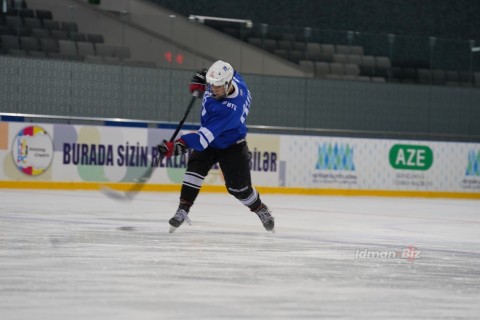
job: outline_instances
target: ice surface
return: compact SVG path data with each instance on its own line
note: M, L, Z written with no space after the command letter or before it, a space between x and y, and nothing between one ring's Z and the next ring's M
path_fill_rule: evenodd
M118 203L97 192L72 191L0 190L0 319L298 319L480 319L480 201L431 199L262 195L276 219L276 234L266 233L257 217L229 195L201 193L191 212L192 226L184 225L173 234L168 233L168 220L176 210L178 193L142 193L131 203ZM399 253L413 246L418 254L415 259L401 258ZM393 252L396 257L378 258Z

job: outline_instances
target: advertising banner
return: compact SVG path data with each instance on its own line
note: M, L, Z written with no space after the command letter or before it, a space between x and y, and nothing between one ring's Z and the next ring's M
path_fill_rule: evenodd
M161 159L156 146L161 140L170 137L174 130L168 129L95 126L55 124L32 124L17 122L0 122L0 180L9 181L92 182L104 183L115 182L134 182L146 172L149 166L157 167L148 183L155 184L181 184L187 165L189 154L165 159ZM256 176L257 183L267 186L278 186L278 175L277 160L280 144L280 137L271 135L250 135L249 140L251 155L251 170ZM224 180L220 168L216 164L203 182L207 185L224 185Z
M470 143L417 141L411 141L380 139L367 139L291 136L281 136L281 161L286 163L286 186L293 187L376 190L440 191L451 192L480 192L480 175L479 171L480 157L480 143Z

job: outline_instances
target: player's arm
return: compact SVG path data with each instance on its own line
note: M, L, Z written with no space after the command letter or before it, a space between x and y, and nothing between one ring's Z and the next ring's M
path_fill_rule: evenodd
M205 150L214 139L222 133L231 121L233 121L234 113L223 106L213 114L207 123L196 132L183 135L178 139L174 141L168 141L164 140L162 144L158 145L159 152L166 157L177 156L186 153L188 148L190 148L199 151Z
M214 139L220 135L231 122L235 116L234 112L223 106L216 110L207 123L199 129L196 133L192 133L186 134L181 136L181 139L186 143L187 147L198 151L202 151L207 148Z

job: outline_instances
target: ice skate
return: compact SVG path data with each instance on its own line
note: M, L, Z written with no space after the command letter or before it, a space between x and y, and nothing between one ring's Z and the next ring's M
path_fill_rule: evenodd
M267 231L272 231L270 232L275 233L274 226L274 218L271 214L271 212L265 204L262 204L258 209L254 211L260 219L263 225Z
M185 220L191 226L191 222L188 216L188 212L184 209L183 208L179 208L176 212L174 216L169 220L170 228L169 233L173 233L176 229L182 225Z

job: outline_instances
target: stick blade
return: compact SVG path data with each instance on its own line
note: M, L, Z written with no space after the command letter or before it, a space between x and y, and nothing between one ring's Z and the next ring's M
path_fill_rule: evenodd
M109 198L115 200L124 202L128 202L132 200L133 198L130 194L130 193L121 192L110 188L105 186L100 187L100 192Z

